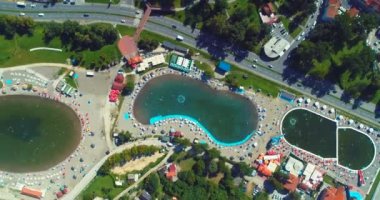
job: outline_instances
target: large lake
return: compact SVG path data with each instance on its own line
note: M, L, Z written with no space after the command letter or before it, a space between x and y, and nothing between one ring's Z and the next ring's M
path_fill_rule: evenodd
M0 170L15 172L29 172L45 170L59 163L69 156L76 148L80 141L80 132L81 128L79 119L73 110L65 104L36 96L14 95L10 96L4 96L0 97Z
M218 91L212 88L200 81L177 75L164 75L150 80L144 87L137 96L133 107L135 116L138 121L144 124L149 124L151 118L159 116L176 115L181 115L188 116L195 119L205 127L213 136L217 141L225 143L235 143L245 139L257 128L258 115L256 106L249 100L242 96L226 91Z

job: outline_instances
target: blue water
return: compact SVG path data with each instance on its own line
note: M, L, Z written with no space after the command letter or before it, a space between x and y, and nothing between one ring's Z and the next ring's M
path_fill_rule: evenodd
M239 141L235 142L223 142L215 138L213 134L206 128L197 120L189 116L183 115L169 115L163 116L159 115L151 118L149 123L152 124L154 124L160 121L164 121L170 119L177 119L182 120L180 119L185 119L194 123L204 131L209 137L212 140L218 145L223 146L235 146L243 144L246 142L253 136L254 132L253 132L245 137L245 138Z
M351 199L352 198L356 198L358 200L363 200L363 199L362 195L358 192L356 191L351 191L351 189L349 193Z
M8 85L12 85L13 81L9 79L4 82Z
M131 117L130 116L129 113L125 113L124 115L124 119L127 120Z

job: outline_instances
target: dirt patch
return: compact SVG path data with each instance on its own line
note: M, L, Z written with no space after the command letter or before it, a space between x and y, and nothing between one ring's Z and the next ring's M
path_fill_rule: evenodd
M151 156L133 160L128 162L122 166L120 167L115 167L110 171L113 173L119 175L123 175L129 172L137 170L141 170L147 166L151 163L154 162L164 155L163 153L156 153Z

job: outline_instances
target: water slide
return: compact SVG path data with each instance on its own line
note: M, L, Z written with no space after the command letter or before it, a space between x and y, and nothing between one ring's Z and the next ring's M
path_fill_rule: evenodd
M360 170L358 170L358 173L360 185L364 186L366 184L364 178L363 172Z

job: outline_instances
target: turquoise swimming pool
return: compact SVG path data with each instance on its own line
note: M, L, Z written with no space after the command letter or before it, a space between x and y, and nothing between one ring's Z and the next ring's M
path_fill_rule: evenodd
M350 198L356 198L356 200L363 200L363 198L361 194L359 192L350 190L349 192Z

